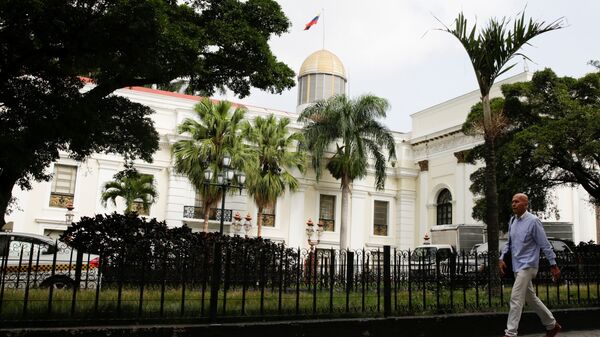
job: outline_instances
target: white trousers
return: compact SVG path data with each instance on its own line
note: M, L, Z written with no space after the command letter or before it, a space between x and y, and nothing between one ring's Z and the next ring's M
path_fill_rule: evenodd
M524 305L526 303L530 306L539 317L546 330L552 329L555 325L556 321L552 314L536 295L532 282L532 280L536 275L538 270L535 268L526 268L515 273L515 281L511 292L510 307L507 323L507 328L505 331L505 335L510 336L517 336L519 323Z

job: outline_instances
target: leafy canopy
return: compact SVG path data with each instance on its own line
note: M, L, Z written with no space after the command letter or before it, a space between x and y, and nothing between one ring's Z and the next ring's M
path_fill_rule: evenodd
M293 71L273 55L268 44L269 37L286 32L290 25L277 2L272 0L201 0L187 1L151 0L71 0L61 1L8 0L0 2L0 140L0 223L4 223L3 217L14 183L28 189L32 180L50 179L43 170L63 151L78 161L95 152L119 153L129 159L140 158L150 162L158 146L158 136L149 117L150 109L111 94L119 88L165 83L178 78L188 78L191 89L210 94L216 89L228 88L241 96L247 95L253 87L277 93L294 86ZM84 91L79 76L88 76L95 84Z
M158 194L153 183L154 179L153 175L141 174L134 168L129 167L114 175L114 180L104 184L101 199L105 207L109 199L116 207L116 198L123 198L126 204L125 213L135 212L135 202L141 202L144 210L148 210L149 206L154 202Z
M219 174L223 172L222 162L225 155L229 155L231 159L231 166L240 169L253 162L255 157L244 142L241 133L242 124L246 110L242 107L235 107L228 101L214 102L206 98L198 103L195 107L196 119L186 118L178 127L178 133L183 137L172 146L172 153L175 159L175 171L187 177L202 197L202 206L204 210L204 230L208 230L208 212L222 198L221 189L212 185L205 185L204 171L209 168L213 171L213 184Z
M318 101L304 110L299 117L299 121L306 123L303 130L307 146L312 154L312 163L317 173L317 178L320 177L326 152L331 144L335 144L336 148L326 167L335 179L341 179L343 185L351 183L353 180L363 178L367 175L369 156L373 157L375 169L376 185L377 189L383 189L386 175L385 171L386 165L385 150L389 159L395 158L395 145L393 137L388 129L378 119L385 118L389 103L385 99L370 95L361 96L355 99L351 99L344 95L338 95L325 100Z
M514 141L510 143L511 150L518 153L531 148L531 155L536 167L549 172L549 180L557 183L581 185L595 201L600 199L600 73L594 72L577 79L569 77L558 77L550 68L535 73L531 82L506 86L505 91L507 102L506 110L511 110L517 113L528 115L538 120L517 134Z
M550 179L551 171L545 168L539 168L531 155L535 147L524 147L517 151L510 143L514 140L517 133L538 122L538 118L522 112L516 109L506 109L504 98L495 98L490 101L491 107L493 124L497 131L495 149L498 162L496 169L497 189L499 207L498 211L500 228L506 232L508 221L513 213L511 207L512 196L518 191L527 194L529 198L529 211L540 214L544 212L551 211L557 214L552 193L550 193L551 188L557 185L557 182ZM474 219L484 222L487 204L484 196L485 180L485 167L479 167L471 176L471 183L470 190L476 197L472 214ZM482 133L483 115L482 103L478 103L472 107L462 130L468 135L477 135ZM475 147L468 152L467 159L470 163L474 164L484 158L484 144Z
M301 145L303 138L302 133L296 132L291 133L288 127L291 121L287 118L278 119L272 114L264 118L259 116L254 119L253 123L245 122L243 132L245 139L251 144L256 159L245 165L248 176L246 183L247 192L253 197L261 215L264 208L276 201L278 197L284 194L287 187L290 191L294 191L298 188L299 182L290 171L295 168L304 173L305 165L305 150ZM262 221L262 217L257 218L258 236L260 236Z

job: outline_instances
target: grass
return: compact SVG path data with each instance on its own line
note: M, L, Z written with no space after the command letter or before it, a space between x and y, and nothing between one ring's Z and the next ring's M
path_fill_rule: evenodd
M197 287L187 287L184 292L181 287L168 287L161 300L161 287L146 287L140 300L140 289L124 287L120 296L117 288L101 289L96 300L96 289L78 290L73 314L72 309L73 290L54 290L49 312L49 289L29 289L26 309L25 307L25 289L5 289L0 308L0 319L6 320L41 319L86 319L113 318L124 319L181 317L195 319L209 316L210 292L207 288L203 296L202 289ZM378 296L376 288L371 287L363 292L362 288L354 289L347 298L343 289L335 287L331 298L329 289L320 289L315 292L308 289L301 290L296 294L295 289L281 292L281 301L278 289L265 289L261 301L261 291L256 289L248 290L245 294L239 289L228 291L226 297L222 290L219 295L218 317L259 316L300 316L325 315L330 317L343 316L382 316L384 308L383 288ZM424 288L412 287L410 294L406 288L392 289L391 302L393 315L443 313L507 311L511 287L504 287L501 292L491 294L487 288L457 288L451 291L447 288L438 289L434 284ZM587 306L600 304L598 284L568 285L539 285L538 295L550 308Z

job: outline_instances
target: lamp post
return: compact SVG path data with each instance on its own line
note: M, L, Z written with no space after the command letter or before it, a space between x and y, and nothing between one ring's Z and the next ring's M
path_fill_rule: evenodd
M310 247L311 252L314 251L315 246L319 244L321 235L322 235L323 229L323 224L320 220L317 227L315 230L314 224L311 218L310 217L306 223L306 231L308 243Z
M230 167L231 161L231 157L227 155L223 156L222 166L223 170L217 176L217 182L212 184L213 172L209 167L204 171L205 185L218 186L222 192L220 227L219 231L221 235L223 234L225 205L226 194L229 188L239 188L241 194L246 177L243 172L238 171L236 172ZM214 240L213 261L211 287L210 308L209 317L211 321L216 318L218 303L218 299L221 276L222 250L220 238ZM238 184L232 184L234 179L235 177Z
M67 207L67 211L65 214L65 219L67 226L71 224L73 220L74 216L73 208L74 210L74 208L72 203L68 203L66 209Z
M212 183L213 172L209 167L204 171L205 185L218 186L222 192L222 197L220 219L220 224L219 233L223 234L224 229L225 205L226 193L231 188L239 188L241 194L246 177L244 173L240 171L235 171L230 167L231 163L231 156L225 155L222 161L222 165L223 171L218 174L216 183ZM233 184L234 177L236 179L238 184Z

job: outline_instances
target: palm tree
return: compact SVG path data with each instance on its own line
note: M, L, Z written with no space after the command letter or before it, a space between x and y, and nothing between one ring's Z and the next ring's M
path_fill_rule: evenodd
M516 55L527 57L517 52L520 48L529 43L531 39L543 33L562 28L562 18L549 23L526 20L524 13L513 22L509 19L503 18L502 20L492 19L477 35L477 27L475 23L470 29L462 11L455 20L455 25L453 29L446 27L442 30L448 32L458 39L468 54L474 70L481 94L484 116L485 176L486 219L489 247L489 252L498 252L499 227L498 218L498 201L496 179L496 161L495 142L497 133L494 126L490 104L490 90L498 77L512 68L516 64L506 65ZM490 259L491 268L497 267L498 259ZM512 23L512 30L509 28Z
M334 143L336 147L335 152L326 165L328 170L334 178L341 180L342 198L340 233L340 249L347 249L347 218L350 184L356 179L360 179L366 177L369 160L369 156L373 156L377 189L383 189L386 176L386 160L383 151L387 150L389 159L395 158L395 146L393 137L388 129L377 120L385 117L389 104L387 100L371 95L364 95L352 100L344 95L338 95L325 100L318 101L304 110L299 117L299 121L306 123L303 130L308 149L312 152L312 164L317 176L317 181L320 178L325 151Z
M204 172L209 166L214 173L215 180L218 173L222 171L222 160L225 155L230 155L232 167L242 167L242 163L252 160L251 154L247 149L240 136L241 130L241 123L244 117L245 109L240 107L234 109L229 101L220 101L215 103L207 98L200 101L195 107L196 119L186 118L178 127L178 133L188 135L188 139L179 140L173 145L172 152L175 159L175 171L186 176L202 197L202 206L204 213L204 231L208 232L208 222L210 209L214 207L221 198L221 188L214 186L208 186L204 184Z
M153 183L154 179L152 175L141 174L134 168L127 168L114 175L114 180L105 183L101 197L102 204L106 207L108 199L116 206L116 198L123 198L126 204L125 213L129 213L138 211L136 203L141 201L143 210L148 210L149 206L153 203L157 196L157 192Z
M261 236L263 213L265 207L276 202L277 198L285 193L286 188L294 192L298 186L298 181L288 170L294 167L304 173L305 152L300 145L303 138L301 133L289 133L288 126L291 121L287 118L283 118L278 121L273 114L265 118L256 117L252 126L248 121L244 126L244 136L248 141L256 146L255 153L257 159L253 165L248 165L246 170L248 177L246 184L247 191L253 198L258 208L257 221L257 237ZM298 146L296 151L290 151L294 145Z

